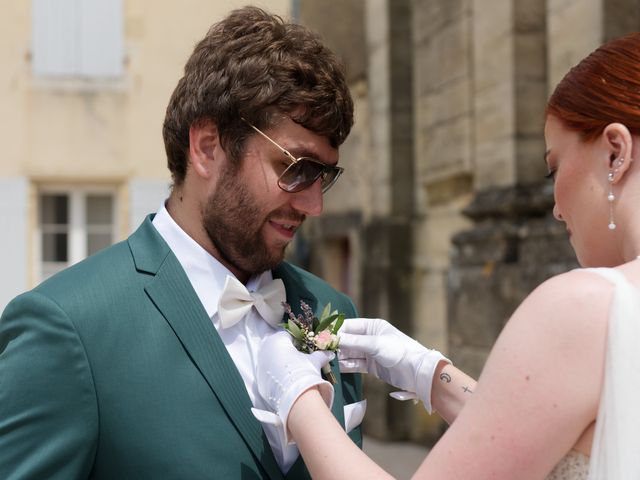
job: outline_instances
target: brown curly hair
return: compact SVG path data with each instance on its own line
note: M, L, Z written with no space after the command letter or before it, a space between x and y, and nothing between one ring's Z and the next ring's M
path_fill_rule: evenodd
M190 125L211 121L216 124L221 143L228 156L237 164L242 155L245 140L252 132L241 117L260 128L268 127L268 112L276 111L290 116L292 120L317 134L326 137L335 149L344 142L353 124L353 102L348 88L342 63L321 41L317 34L300 25L286 22L280 17L255 7L246 7L232 11L228 17L212 26L205 37L197 44L169 101L163 126L163 134L169 169L175 185L180 185L185 177L188 159Z

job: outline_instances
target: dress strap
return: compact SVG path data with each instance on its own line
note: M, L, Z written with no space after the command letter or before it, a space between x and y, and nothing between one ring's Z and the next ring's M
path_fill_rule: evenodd
M589 480L631 479L640 479L640 458L637 447L637 436L640 429L640 411L637 407L638 389L638 375L640 371L640 357L637 346L640 342L640 293L637 287L629 281L624 274L614 268L590 268L584 269L599 275L613 284L614 288L609 315L604 377L591 454L589 473Z
M614 268L598 267L596 268L585 268L581 270L585 271L592 272L604 278L616 286L616 287L627 286L633 287L624 274Z

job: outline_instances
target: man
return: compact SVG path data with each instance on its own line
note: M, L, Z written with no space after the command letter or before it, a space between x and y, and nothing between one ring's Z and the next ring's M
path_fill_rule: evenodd
M255 387L254 362L261 339L280 330L283 297L298 312L302 299L318 312L328 303L350 317L356 313L350 300L307 272L283 262L284 250L306 217L322 212L322 196L340 174L337 149L351 129L353 106L339 61L310 31L255 8L243 8L212 27L191 55L167 108L163 132L173 186L169 200L129 238L64 271L10 303L0 321L0 479L102 478L161 479L236 478L308 478L308 474L295 446L284 442L282 427L259 423L249 412L267 406ZM348 418L360 396L359 379L351 375L340 375L334 360L332 369L338 378L332 410L342 425L355 422ZM349 433L355 442L362 441L357 427Z

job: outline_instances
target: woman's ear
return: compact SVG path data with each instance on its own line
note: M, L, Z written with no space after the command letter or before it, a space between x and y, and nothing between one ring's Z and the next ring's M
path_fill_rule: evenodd
M204 178L208 178L212 175L213 171L216 149L219 145L219 139L217 127L212 121L201 121L191 125L189 131L189 162L195 173Z
M612 123L606 126L602 134L609 154L608 161L610 170L613 174L612 184L614 184L620 181L628 170L632 160L631 154L633 145L632 135L626 126L620 123Z

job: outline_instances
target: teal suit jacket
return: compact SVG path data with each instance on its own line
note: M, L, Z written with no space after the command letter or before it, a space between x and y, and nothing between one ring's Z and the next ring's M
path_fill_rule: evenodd
M200 479L309 478L308 473L300 457L285 477L281 473L259 422L250 413L251 404L244 383L177 259L151 223L150 216L131 237L67 269L13 300L6 308L0 320L0 479ZM350 300L313 275L284 262L272 272L285 283L288 301L294 308L304 299L317 313L327 302L350 317L357 315ZM344 424L343 405L361 400L360 377L340 373L334 359L333 370L338 379L333 410L338 420ZM358 428L349 434L361 446L361 433Z

